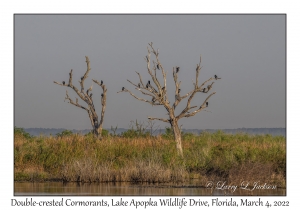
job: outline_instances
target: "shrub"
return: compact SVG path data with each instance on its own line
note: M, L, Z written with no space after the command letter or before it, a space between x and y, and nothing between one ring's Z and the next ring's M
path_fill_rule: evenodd
M60 133L57 133L56 136L59 137L63 137L72 135L74 133L70 130L65 130Z
M14 135L20 135L27 139L31 139L34 137L32 136L28 133L22 128L19 128L15 126L14 129Z

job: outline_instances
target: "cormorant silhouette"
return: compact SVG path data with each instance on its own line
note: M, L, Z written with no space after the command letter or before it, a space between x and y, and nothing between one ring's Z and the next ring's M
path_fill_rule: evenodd
M203 92L205 92L206 88L203 88Z
M180 67L176 67L176 73L178 73L180 69Z
M124 91L124 89L126 88L122 87L122 91Z
M61 82L64 84L62 85L65 85L65 81Z
M101 97L103 97L103 93L102 92Z
M157 64L157 68L159 71L160 67L159 69L159 64Z
M180 93L181 89L178 89L178 93Z
M84 77L81 77L81 79L82 81Z
M140 83L138 83L138 87L140 88Z
M102 85L103 84L103 80L102 79L100 85Z
M149 86L150 84L150 79L148 82Z
M206 107L208 107L208 102L206 102Z
M222 78L218 78L217 74L216 76L215 74L214 76L217 81L217 79L221 79Z

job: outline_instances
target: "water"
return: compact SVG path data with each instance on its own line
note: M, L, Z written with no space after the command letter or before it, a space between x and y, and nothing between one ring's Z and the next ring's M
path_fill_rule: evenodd
M14 195L39 196L47 195L58 196L65 196L69 195L76 196L90 196L94 195L103 196L207 196L211 195L216 196L230 195L243 196L251 195L256 196L286 196L286 189L261 190L257 190L249 191L241 189L237 189L233 192L228 190L221 190L213 189L213 190L189 184L184 186L180 185L151 184L141 184L119 183L69 183L65 184L60 182L56 182L36 183L26 182L22 183L16 182L14 184Z

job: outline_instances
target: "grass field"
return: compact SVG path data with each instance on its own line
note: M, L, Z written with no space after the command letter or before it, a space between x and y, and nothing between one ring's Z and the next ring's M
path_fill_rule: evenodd
M276 184L279 187L286 187L286 137L266 135L227 134L220 131L215 133L202 133L198 135L187 133L183 134L183 146L184 158L178 157L174 140L165 135L154 137L149 136L141 137L127 137L106 135L103 140L96 140L90 135L82 135L74 134L45 137L33 137L23 132L15 132L14 143L14 181L70 181L93 182L122 182L175 183L183 183L193 179L198 179L201 186L208 181L225 181L229 184L244 181Z

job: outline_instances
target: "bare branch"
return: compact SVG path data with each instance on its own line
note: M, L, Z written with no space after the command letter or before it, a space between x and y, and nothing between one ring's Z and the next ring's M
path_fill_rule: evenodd
M86 110L87 111L89 110L87 108L83 106L78 103L78 98L76 98L76 103L74 103L74 101L69 97L68 92L69 91L66 91L66 95L65 100L69 100L69 102L67 103L69 103L76 106Z
M145 88L144 84L143 83L142 78L140 74L141 73L136 72L138 75L140 79L140 82L143 88Z
M165 122L169 122L169 120L167 119L162 118L148 117L149 120L159 120Z
M152 101L147 100L142 98L140 98L136 96L130 91L126 89L119 91L116 93L125 92L129 92L130 94L131 95L138 100L146 102L152 105L159 105L161 104L157 104Z
M198 106L196 106L189 108L188 109L188 110L183 110L181 114L178 117L177 115L178 119L179 119L183 117L188 117L196 115L196 114L205 108L209 107L207 105L208 102L207 102L210 97L216 93L217 92L214 92L210 94L205 100L199 108L199 109L196 110L190 113L188 113L186 112L191 109L196 107ZM188 114L184 114L186 113L187 113Z

